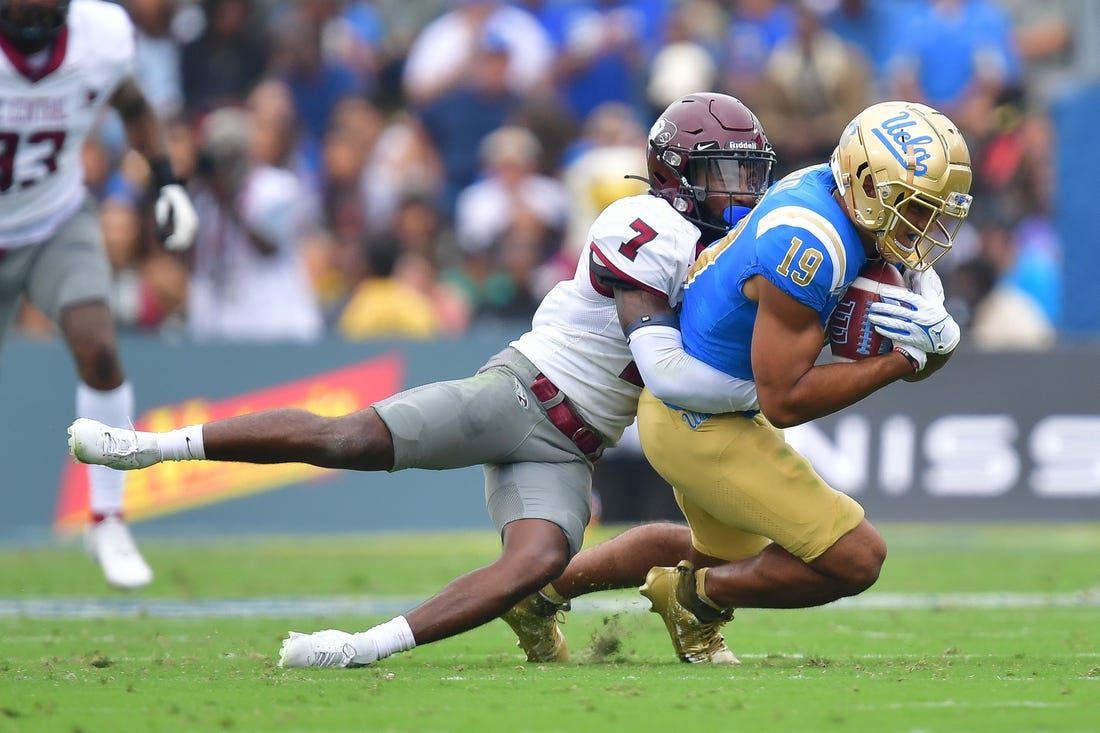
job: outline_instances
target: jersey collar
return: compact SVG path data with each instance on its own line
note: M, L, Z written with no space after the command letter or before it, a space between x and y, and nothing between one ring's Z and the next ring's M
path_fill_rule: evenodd
M0 34L0 48L7 57L14 68L31 83L35 83L59 68L64 60L67 53L68 27L64 26L53 41L48 59L44 65L36 69L30 66L25 55L21 52L4 36Z

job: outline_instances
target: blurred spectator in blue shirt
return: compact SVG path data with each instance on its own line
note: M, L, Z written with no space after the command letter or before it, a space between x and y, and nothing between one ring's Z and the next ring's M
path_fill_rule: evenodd
M555 44L557 55L554 75L556 88L575 124L580 124L599 105L606 102L621 102L629 105L641 114L645 109L645 79L650 60L659 49L670 13L670 2L666 0L580 0L566 4L551 5L543 14L543 19Z
M444 179L440 205L446 217L452 215L459 192L474 182L480 171L479 149L486 136L512 119L519 109L522 100L511 90L507 82L509 51L505 40L492 32L482 37L477 53L467 75L455 85L419 107L419 117L442 162Z
M731 23L723 48L721 64L722 85L727 92L743 101L749 108L754 108L759 101L759 82L767 61L775 47L794 33L795 19L793 11L787 3L776 0L734 0Z
M886 71L891 54L897 43L896 37L899 24L912 17L913 5L924 0L826 0L823 4L828 9L823 18L824 25L843 39L861 49L870 64L874 78L876 98L881 98L886 90Z
M992 101L1003 88L1019 81L1021 69L1007 15L989 0L926 0L925 4L913 6L912 17L896 16L896 21L905 31L896 35L898 41L889 68L892 97L926 103L945 113L966 132L979 129L991 111Z
M185 44L181 53L181 66L184 96L187 110L192 116L198 117L219 106L239 104L267 72L268 61L265 29L260 13L254 11L252 0L201 0L203 31L196 39Z
M386 30L384 20L373 4L364 0L350 0L343 2L336 0L326 0L333 3L334 8L325 21L322 30L322 52L326 60L350 69L374 92L374 83L381 71L387 52L385 48Z
M553 61L553 47L546 32L536 18L526 11L499 0L450 0L451 8L422 29L409 49L403 71L403 84L407 101L415 107L426 104L459 84L471 74L484 38L492 34L506 47L508 58L506 80L509 91L522 96L531 93L548 82Z
M336 58L328 60L322 52L323 30L335 8L313 0L299 0L298 6L280 20L277 25L273 62L273 66L290 91L297 111L302 133L308 138L305 148L317 153L328 130L334 110L345 99L363 96L371 81L363 78L358 72ZM319 158L311 155L310 164L312 173L316 175L321 167Z

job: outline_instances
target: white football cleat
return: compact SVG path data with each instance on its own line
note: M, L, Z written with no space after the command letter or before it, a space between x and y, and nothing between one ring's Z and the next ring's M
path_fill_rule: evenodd
M137 589L149 585L153 578L153 572L140 553L125 522L117 516L111 515L91 526L85 536L85 545L89 554L100 566L108 584L114 587L127 590Z
M353 643L353 635L336 629L329 629L307 634L290 631L288 638L283 641L280 651L278 666L286 668L327 667L364 667L376 659L357 659L357 650Z
M68 427L68 445L70 454L82 463L107 466L114 469L125 470L145 468L161 461L162 455L155 434L137 431L131 428L116 428L88 418L79 418Z

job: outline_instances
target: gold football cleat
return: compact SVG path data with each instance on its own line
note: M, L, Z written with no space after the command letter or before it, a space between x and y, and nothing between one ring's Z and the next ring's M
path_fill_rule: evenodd
M674 648L681 661L692 663L740 664L739 660L728 648L720 631L722 625L733 618L733 609L721 611L712 607L699 598L696 592L694 565L687 561L681 561L677 567L655 567L650 570L640 592L652 602L651 611L661 616L672 639Z
M518 637L517 645L525 651L528 661L535 663L558 662L567 662L569 658L568 648L564 637L558 625L559 620L564 623L564 612L569 610L569 602L559 604L548 598L540 591L526 597L500 617L511 627Z

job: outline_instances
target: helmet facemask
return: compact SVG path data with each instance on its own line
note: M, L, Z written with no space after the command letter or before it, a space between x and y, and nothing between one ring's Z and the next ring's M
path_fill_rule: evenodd
M60 0L52 5L25 4L13 9L9 0L0 0L0 32L7 38L23 53L33 53L46 47L54 40L65 26L70 0Z
M702 154L695 152L688 164L680 191L681 197L692 199L697 217L708 225L725 228L729 225L725 212L735 206L754 206L764 194L771 182L774 157L768 154L743 151L722 151L715 153ZM707 205L708 200L719 199L719 205Z
M880 196L884 199L885 223L883 229L875 232L877 249L887 259L898 262L915 271L927 270L948 251L968 214L972 198L969 194L955 192L942 199L936 199L904 183L880 186Z

